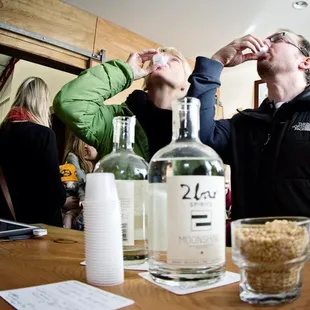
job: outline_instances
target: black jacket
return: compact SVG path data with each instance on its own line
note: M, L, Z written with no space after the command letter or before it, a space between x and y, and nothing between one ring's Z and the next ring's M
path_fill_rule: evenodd
M190 78L190 82L195 81L195 87L190 88L188 95L199 98L204 104L205 109L201 113L201 140L216 150L225 162L231 166L232 208L232 219L268 216L310 216L310 92L309 88L290 102L285 103L276 111L273 103L266 99L258 109L250 109L239 112L229 120L214 121L214 99L216 88L220 86L219 78L223 66L218 62L198 56L194 73Z
M62 226L61 208L65 202L66 198L66 194L60 178L59 167L55 134L51 129L43 126L28 122L19 122L17 123L7 123L0 128L0 162L9 190L16 215L17 221L27 223L43 223L58 226ZM0 189L0 218L12 219L10 212L3 195Z
M159 150L167 145L171 142L172 132L172 111L170 110L161 109L155 106L152 101L148 99L147 93L141 90L136 90L127 97L126 102L127 105L131 111L136 117L139 122L143 128L148 139L149 147L150 158Z

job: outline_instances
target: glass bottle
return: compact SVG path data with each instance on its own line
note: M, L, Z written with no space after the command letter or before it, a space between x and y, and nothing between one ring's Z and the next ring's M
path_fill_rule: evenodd
M225 272L225 187L223 162L215 151L201 142L199 138L200 116L200 101L195 98L186 97L172 103L173 115L173 135L171 143L157 152L153 157L149 165L148 183L148 221L149 271L152 277L156 282L176 286L193 287L202 284L216 282L221 279Z
M96 167L95 172L109 172L113 173L115 177L117 190L121 205L122 217L123 253L125 265L137 264L142 263L147 259L146 230L146 217L145 206L147 198L147 179L148 165L143 158L134 153L133 147L135 139L135 128L136 120L135 116L125 116L123 117L115 117L113 120L113 127L114 131L113 138L113 149L111 153L102 158Z

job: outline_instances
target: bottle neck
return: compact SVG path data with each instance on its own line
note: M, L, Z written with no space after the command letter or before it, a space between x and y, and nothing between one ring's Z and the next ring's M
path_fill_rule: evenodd
M125 150L131 152L133 152L133 147L135 139L134 134L135 136L135 117L115 117L113 121L113 126L114 130L113 137L113 151L120 151Z
M177 101L173 104L173 133L172 142L186 142L190 141L195 142L200 142L199 134L200 124L200 104L198 99L194 98L186 98L186 97L182 99Z

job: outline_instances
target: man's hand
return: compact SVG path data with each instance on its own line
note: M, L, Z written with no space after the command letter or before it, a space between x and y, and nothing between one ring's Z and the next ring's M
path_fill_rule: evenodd
M157 69L161 65L154 65L147 68L143 68L144 63L152 59L153 56L158 53L156 49L148 49L150 50L145 50L137 52L130 54L129 58L128 58L127 62L131 67L133 69L134 75L134 80L137 80L142 78L146 76Z
M212 57L212 59L216 60L222 63L226 67L231 67L236 66L244 62L251 60L257 60L260 56L257 54L261 49L264 45L263 41L260 39L251 35L246 35L246 36L236 39L221 49L216 53ZM245 49L250 49L251 53L242 54Z

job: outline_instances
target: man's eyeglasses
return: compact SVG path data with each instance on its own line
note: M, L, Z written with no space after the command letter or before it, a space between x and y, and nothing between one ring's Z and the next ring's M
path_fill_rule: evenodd
M309 57L309 53L304 49L298 46L289 36L286 32L281 32L274 34L266 38L272 43L282 42L280 41L282 41L292 45L296 47L305 57Z

